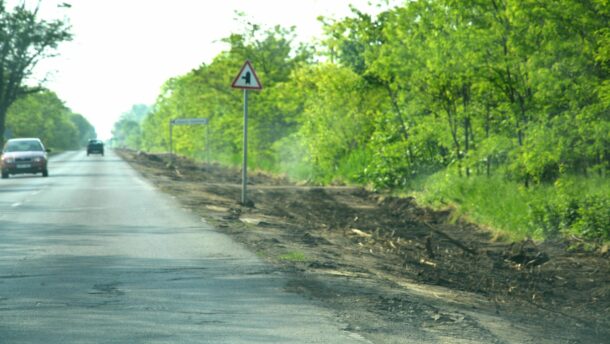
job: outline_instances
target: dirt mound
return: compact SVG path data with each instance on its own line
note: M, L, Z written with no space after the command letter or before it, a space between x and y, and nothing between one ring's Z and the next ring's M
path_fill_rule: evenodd
M185 204L271 261L287 269L318 276L340 276L373 281L378 285L378 292L357 293L352 289L344 295L368 301L366 309L388 319L396 319L396 307L405 301L396 300L382 292L386 286L416 288L415 284L471 293L500 310L515 314L517 321L540 322L540 314L560 332L568 324L575 326L578 339L590 334L593 339L609 335L610 287L610 265L607 253L569 252L562 242L536 243L530 240L512 243L494 241L489 232L467 223L449 223L450 211L435 211L418 207L413 198L390 197L355 187L332 187L298 186L286 179L260 173L250 176L249 195L255 207L242 207L237 203L241 189L240 171L216 165L201 165L180 157L172 161L169 156L121 151L120 155L164 190L175 195ZM339 298L331 301L347 308L350 298L342 302ZM320 291L310 288L305 291L319 298Z

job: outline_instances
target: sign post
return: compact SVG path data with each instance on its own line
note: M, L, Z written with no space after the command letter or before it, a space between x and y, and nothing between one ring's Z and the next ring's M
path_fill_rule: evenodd
M206 125L206 162L209 167L210 164L210 132L209 125Z
M247 117L248 111L248 90L244 88L243 92L244 96L244 115L243 138L243 150L242 173L242 186L241 203L246 206L247 198L247 182L248 180L247 169L248 133L248 115Z
M172 140L173 132L172 133L173 125L173 120L170 120L169 129L169 145L170 161L173 162L173 144Z
M231 86L234 88L243 89L244 99L244 116L243 139L243 152L242 175L242 182L241 205L247 205L247 183L248 179L247 174L247 161L248 117L248 91L252 89L257 90L262 90L262 85L251 64L250 61L246 61L233 81Z

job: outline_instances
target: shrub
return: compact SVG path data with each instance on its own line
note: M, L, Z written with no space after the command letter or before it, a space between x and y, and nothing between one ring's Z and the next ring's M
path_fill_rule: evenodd
M531 226L542 233L544 237L555 237L561 234L569 234L595 241L606 241L610 240L610 200L606 197L599 195L589 195L585 196L561 194L553 199L547 199L532 201L530 204L530 214L529 212Z
M579 235L589 239L606 241L610 240L610 200L606 197L595 195L585 197L578 209L578 216L573 225L572 231Z

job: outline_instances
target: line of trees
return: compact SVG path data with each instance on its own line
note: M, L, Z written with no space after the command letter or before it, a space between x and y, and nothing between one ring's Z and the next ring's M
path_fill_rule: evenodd
M391 187L402 185L415 174L456 166L466 177L472 173L489 174L499 171L526 184L552 181L565 173L605 175L610 163L610 87L609 72L610 48L609 9L602 0L567 0L557 7L554 1L522 1L502 0L482 1L421 0L410 2L374 17L354 9L353 17L324 22L325 39L318 47L294 46L294 31L277 27L267 31L253 24L242 34L234 34L224 40L230 48L216 57L212 63L202 65L185 75L171 79L164 86L153 113L142 122L138 145L151 150L167 150L167 126L171 118L190 116L209 117L217 137L211 141L218 160L237 163L240 152L241 94L229 87L230 80L245 59L251 59L266 88L252 99L253 164L280 170L287 160L308 167L312 178L324 180L337 177ZM177 152L196 156L205 142L201 130L188 128L176 133Z
M45 146L60 150L78 149L84 147L89 139L96 137L95 129L84 116L71 111L55 93L49 90L41 90L20 98L13 103L7 112L5 138L8 139L14 137L37 137L42 140Z
M38 7L28 8L25 1L8 10L4 0L0 1L0 141L14 137L40 137L46 146L58 149L73 149L83 147L89 138L97 137L94 128L83 116L72 112L55 93L41 86L31 86L27 84L38 61L53 56L59 44L72 38L68 24L62 20L43 20L38 17Z
M128 111L122 114L118 121L114 124L112 132L112 137L110 141L111 146L121 148L131 147L134 148L139 148L142 140L141 125L143 120L153 111L152 107L144 104L136 104Z
M553 183L563 176L606 176L610 162L610 8L605 0L491 0L479 1L415 0L374 16L354 9L351 17L335 20L321 19L325 34L321 42L315 46L294 44L294 30L277 27L267 30L250 23L241 34L234 34L224 40L229 47L211 62L166 82L152 112L140 124L136 148L154 151L168 151L168 120L180 117L208 117L212 131L211 150L216 161L238 165L241 157L242 93L230 88L231 80L246 59L250 59L265 87L261 92L252 93L250 105L250 164L255 167L286 173L294 177L328 183L336 180L373 185L380 188L404 188L416 177L447 169L456 171L465 178L475 175L497 176L527 186ZM201 158L205 148L204 129L180 127L174 133L176 153ZM606 197L601 207L606 213L609 203Z
M59 44L72 38L68 24L62 20L43 20L38 17L38 7L29 8L24 1L17 5L11 10L7 8L4 0L0 0L0 129L0 142L5 132L7 117L11 106L21 98L46 90L41 86L29 86L25 83L32 76L32 72L40 60L53 56ZM21 127L11 129L19 131Z

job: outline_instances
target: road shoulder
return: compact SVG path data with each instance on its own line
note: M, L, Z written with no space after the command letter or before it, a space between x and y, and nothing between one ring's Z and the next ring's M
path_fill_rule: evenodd
M402 343L406 340L421 342L484 343L600 343L609 336L608 318L601 316L610 308L608 280L610 269L607 257L593 254L569 254L559 244L526 242L518 243L495 242L487 232L468 223L450 224L448 212L437 212L417 207L412 199L399 199L369 192L360 188L297 185L286 180L257 173L251 175L249 188L254 207L239 206L240 186L239 171L213 166L205 166L180 158L171 163L166 155L154 155L129 151L117 151L130 165L162 191L174 196L186 208L197 214L220 231L227 234L291 277L286 289L314 299L334 311L348 329L378 343ZM583 269L573 269L571 264L579 264Z

